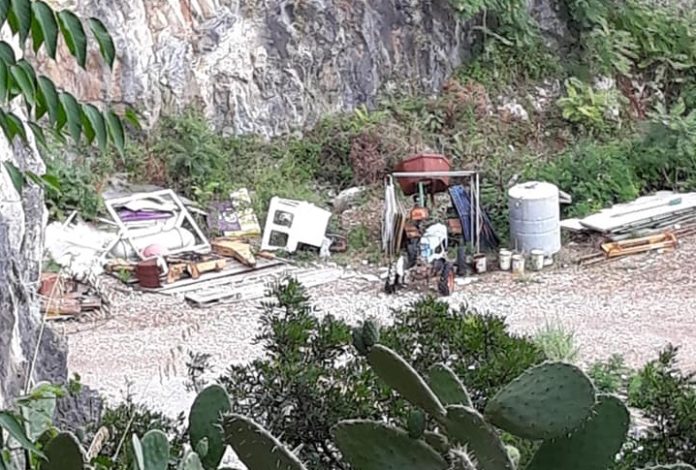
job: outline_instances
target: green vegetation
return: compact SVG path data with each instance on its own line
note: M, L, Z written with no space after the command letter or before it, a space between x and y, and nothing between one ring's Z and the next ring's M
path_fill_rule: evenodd
M427 298L396 314L397 324L380 329L372 320L353 328L329 316L318 319L303 287L291 278L273 286L262 317L263 330L257 339L264 347L263 358L244 366L234 365L211 386L200 383L206 357L191 355L198 394L186 420L183 414L175 421L128 401L115 409L107 410L99 423L73 433L56 430L51 420L57 397L80 391L73 383L65 389L43 383L17 402L15 411L0 411L0 426L12 439L12 450L4 448L1 458L5 468L13 468L20 458L28 457L28 469L43 468L61 462L60 468L80 470L85 463L98 470L153 469L215 469L219 465L224 447L230 445L250 470L271 468L346 469L525 469L632 470L666 462L692 462L696 453L696 438L693 434L696 411L693 375L684 374L675 367L677 349L669 348L636 374L627 370L618 356L590 369L589 377L570 363L545 361L544 355L529 339L510 335L501 319L466 309L452 310L444 303ZM628 397L627 402L649 419L645 433L627 433L630 418L625 404L611 392ZM438 330L431 335L413 327L414 321ZM287 447L272 435L280 436Z
M551 360L568 362L573 363L577 358L579 352L579 348L576 343L574 333L565 329L562 325L548 321L546 321L545 325L535 333L534 340L544 352L547 358Z
M41 48L51 59L56 60L58 40L62 39L80 67L86 68L88 41L85 26L90 30L92 39L102 58L109 67L113 67L116 54L113 41L102 22L96 18L89 18L84 22L69 10L54 11L46 2L29 0L15 1L3 0L0 4L0 27L7 25L11 34L10 42L0 41L0 126L9 143L13 143L16 139L25 143L30 142L25 125L31 130L34 140L39 148L47 149L45 130L62 142L68 135L76 145L83 139L89 145L95 142L103 153L111 143L122 154L125 144L125 132L120 118L110 109L103 112L92 104L80 103L72 94L57 89L54 83L46 76L37 74L35 68L25 59L16 57L11 42L16 39L23 48L30 39L32 49L37 53ZM58 185L55 176L41 177L25 168L18 168L8 160L2 165L17 191L21 194L23 186L29 182L57 190ZM26 105L26 118L22 119L14 113L12 106L20 102Z

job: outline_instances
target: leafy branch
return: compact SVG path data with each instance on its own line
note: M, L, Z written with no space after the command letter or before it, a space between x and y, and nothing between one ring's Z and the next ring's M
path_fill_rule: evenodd
M50 78L37 74L33 66L23 58L16 58L12 45L0 40L0 126L9 142L18 138L27 143L27 134L22 119L8 109L10 104L17 101L23 101L27 110L27 125L33 134L37 145L46 149L47 143L44 130L48 129L63 141L66 134L78 145L83 137L88 145L96 143L103 153L111 144L123 155L125 146L125 131L121 120L111 108L104 111L89 103L81 103L69 92L58 89ZM104 62L112 69L116 55L114 43L103 23L98 18L88 18L86 24L72 12L68 10L54 11L46 2L30 0L0 0L0 27L8 24L13 36L18 38L23 48L29 40L35 53L43 49L50 58L56 60L59 40L63 42L80 67L86 68L88 40L86 29L90 32ZM38 182L36 175L29 173L22 174L13 164L4 164L15 187L19 190L27 179Z

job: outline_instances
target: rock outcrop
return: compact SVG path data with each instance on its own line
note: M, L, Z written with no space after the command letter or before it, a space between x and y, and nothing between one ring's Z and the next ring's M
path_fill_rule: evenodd
M163 114L175 112L193 104L201 106L209 120L225 133L256 133L269 136L303 128L314 123L325 114L373 104L381 93L412 91L437 92L452 71L470 55L474 36L444 0L82 0L78 1L56 0L57 6L74 7L81 16L96 16L103 20L115 39L119 57L114 73L102 66L95 51L90 58L87 72L77 70L71 59L60 62L44 61L44 69L64 87L91 101L109 100L136 106L150 125Z
M63 383L67 376L67 351L65 342L56 336L50 328L45 328L41 333L41 319L36 295L43 245L43 230L46 214L41 190L36 187L25 189L21 195L15 190L4 167L0 173L0 408L7 407L24 388L29 370L33 370L32 379L36 381L46 380L55 383ZM8 160L23 170L30 170L40 174L43 170L43 164L34 146L19 144L10 145L4 137L0 137L0 162ZM31 365L36 351L38 351L33 369ZM22 109L15 109L16 114L21 115ZM42 341L38 350L36 346L38 341Z

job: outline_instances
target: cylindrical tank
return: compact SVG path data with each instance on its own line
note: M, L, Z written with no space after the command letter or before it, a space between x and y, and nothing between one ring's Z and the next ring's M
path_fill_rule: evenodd
M508 191L511 242L512 248L518 251L528 253L532 250L543 250L546 257L550 256L560 251L561 245L559 190L555 185L543 182L526 182L513 187Z

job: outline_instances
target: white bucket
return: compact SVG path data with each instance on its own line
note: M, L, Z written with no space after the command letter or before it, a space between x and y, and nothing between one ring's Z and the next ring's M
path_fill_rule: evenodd
M512 252L505 249L501 249L499 253L499 266L500 270L505 271L509 271L511 268L511 264Z
M523 255L517 254L511 257L511 268L513 274L524 274L525 270L525 259Z
M530 255L530 269L533 271L540 271L544 268L545 255L543 250L531 250Z
M487 269L487 259L485 254L478 254L473 257L474 261L474 265L476 273L485 273Z

